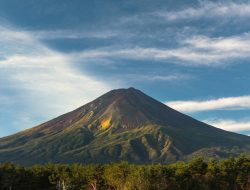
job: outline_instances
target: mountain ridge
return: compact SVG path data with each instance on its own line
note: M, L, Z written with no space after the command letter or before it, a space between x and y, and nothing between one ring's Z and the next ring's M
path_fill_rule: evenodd
M118 89L108 92L94 100L74 110L35 127L4 138L0 138L0 162L11 161L22 164L27 165L38 163L55 162L70 163L74 162L87 163L106 163L121 160L125 160L136 163L154 163L158 162L165 163L187 159L195 155L199 155L219 157L232 156L250 151L250 137L225 131L211 126L192 118L177 111L154 99L140 91L134 88L127 89Z

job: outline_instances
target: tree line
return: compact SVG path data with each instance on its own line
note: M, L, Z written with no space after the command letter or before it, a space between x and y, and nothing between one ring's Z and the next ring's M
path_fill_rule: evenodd
M163 164L141 165L130 164L127 162L122 162L102 165L98 164L92 164L88 165L80 164L54 164L50 163L45 165L35 165L31 167L25 167L16 165L12 163L4 163L0 164L0 190L86 190L172 190L250 190L250 156L240 156L236 158L230 158L223 160L208 159L208 161L201 157L198 157L188 162L179 162L167 165Z

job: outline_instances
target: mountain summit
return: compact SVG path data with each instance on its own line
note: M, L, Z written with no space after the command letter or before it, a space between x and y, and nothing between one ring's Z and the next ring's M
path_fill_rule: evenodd
M121 160L125 160L136 163L153 163L157 162L166 163L190 158L197 155L220 157L233 156L241 153L250 151L250 137L229 132L216 128L196 120L173 109L150 97L138 90L133 88L112 90L91 102L71 112L67 113L33 128L0 139L0 162L9 161L26 165L38 163L54 162L67 163L77 162L84 163L106 163Z

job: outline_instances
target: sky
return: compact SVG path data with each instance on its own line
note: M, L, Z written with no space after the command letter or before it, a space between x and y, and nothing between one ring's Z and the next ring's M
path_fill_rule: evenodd
M55 117L79 107L112 89L134 87L140 90L171 107L202 121L222 129L243 134L250 135L250 24L250 1L224 1L144 0L128 0L124 1L110 0L70 0L0 0L0 138L37 125Z

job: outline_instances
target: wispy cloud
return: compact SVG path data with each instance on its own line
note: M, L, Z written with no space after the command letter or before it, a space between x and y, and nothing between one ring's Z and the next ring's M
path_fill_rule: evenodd
M190 7L177 11L163 11L154 13L154 15L158 16L167 20L168 21L173 21L182 20L193 19L208 18L212 18L223 17L227 19L234 17L250 17L250 3L248 2L243 3L223 2L214 2L202 1L199 6L195 7Z
M227 97L216 99L207 100L199 101L177 101L165 102L167 105L179 111L184 112L190 113L195 112L207 111L212 110L229 110L246 109L250 109L250 96L241 96L237 97Z
M241 59L248 58L249 56L250 50L250 33L246 33L241 35L228 37L210 38L209 38L205 36L196 36L185 40L185 43L187 43L193 51L197 52L202 52L207 54L207 58L203 60L208 63L208 64L214 62L221 62L226 61L230 59Z
M226 37L210 38L206 36L196 36L188 37L179 40L179 47L173 49L165 48L158 48L154 47L150 48L140 47L132 47L128 48L116 47L110 47L84 51L74 55L79 58L88 59L92 59L103 58L107 59L118 58L128 59L143 60L166 61L169 63L180 64L190 66L216 66L231 63L235 59L244 59L250 57L250 33L246 33L241 35L236 36Z
M0 53L0 97L6 97L1 93L9 92L8 99L15 104L16 108L22 107L22 110L15 109L15 113L11 113L17 117L21 115L25 115L26 120L15 118L15 121L20 121L17 125L25 128L32 126L26 126L27 123L38 122L32 119L42 115L42 117L47 119L71 110L91 100L101 94L112 88L109 84L97 80L85 73L80 72L72 67L71 62L74 60L70 56L56 52L46 47L29 32L7 27L1 26L0 35L1 42ZM1 101L0 105L5 107L5 111L0 114L4 114L13 109L10 104ZM9 127L16 124L10 121Z
M138 82L138 81L141 82L143 81L148 82L162 81L167 82L169 81L170 82L183 80L187 80L192 78L194 77L186 74L180 73L176 73L174 74L158 75L157 74L153 75L149 75L145 74L146 75L135 74L131 74L125 75L125 79L126 78L130 80Z
M245 121L244 120L242 121L231 120L223 119L211 119L209 120L204 120L204 122L216 127L221 128L221 129L229 131L242 133L242 131L250 131L250 122L249 120Z
M40 31L37 31L33 33L33 36L38 39L47 39L45 40L52 39L64 39L64 38L69 39L73 39L90 38L94 38L105 39L115 37L120 34L120 32L112 30L93 31L87 31L77 30L79 31L73 30L44 30Z
M213 55L209 55L205 53L192 51L192 49L187 48L171 49L149 48L140 47L130 48L125 48L109 47L109 48L83 51L79 54L77 55L78 59L79 57L87 59L106 58L112 59L113 58L129 59L138 60L143 60L166 61L172 61L172 63L184 64L191 65L206 65L208 60L212 60L217 58ZM185 61L189 61L187 62L175 62L179 60ZM205 62L201 60L205 60L207 62Z
M248 33L244 33L244 34L236 36L226 37L211 38L204 36L195 36L185 40L185 43L190 44L192 47L200 49L214 50L223 52L234 51L240 49L240 52L246 52L248 48L249 50L250 44L249 46L250 38L250 34Z

